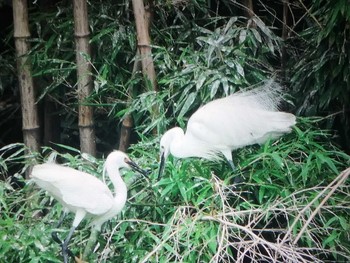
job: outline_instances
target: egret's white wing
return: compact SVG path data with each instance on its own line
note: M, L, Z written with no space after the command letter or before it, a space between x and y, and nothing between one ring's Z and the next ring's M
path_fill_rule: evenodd
M218 151L230 149L233 150L244 146L262 142L267 139L270 133L284 133L290 131L290 126L295 125L295 116L287 113L266 110L267 105L261 105L250 96L237 96L233 95L228 97L212 101L202 107L193 114L189 120L187 127L186 136L196 140L199 145L205 143L212 146L212 151ZM268 107L272 107L271 100L270 101Z
M55 164L43 164L34 166L31 176L38 185L49 192L57 199L67 206L71 210L75 211L75 208L81 208L87 211L88 213L96 215L102 214L108 211L113 206L113 196L108 187L95 177L89 174L67 167Z

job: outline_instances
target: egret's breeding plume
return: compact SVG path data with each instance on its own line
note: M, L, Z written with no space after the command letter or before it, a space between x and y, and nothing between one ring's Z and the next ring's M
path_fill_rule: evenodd
M45 190L63 205L64 211L59 222L57 228L61 225L65 215L69 211L75 213L75 217L69 233L64 242L60 241L55 231L52 235L55 241L61 243L64 262L68 262L68 254L73 255L67 247L74 231L85 216L91 216L92 220L91 224L94 231L99 231L103 223L118 214L124 207L127 197L127 187L120 175L119 169L124 168L130 168L146 175L146 172L137 166L125 153L119 151L115 151L109 154L105 162L104 168L113 184L115 193L114 196L105 183L90 174L57 164L50 163L35 165L30 176L38 186Z
M268 80L258 87L245 91L241 91L224 98L218 99L210 102L198 109L189 119L185 133L181 128L177 127L168 130L162 137L160 141L160 160L159 177L162 173L166 159L170 153L177 158L198 157L210 160L215 160L225 157L234 170L234 168L231 151L245 146L255 144L262 144L270 138L277 138L283 134L291 131L291 127L296 124L296 117L292 114L278 111L278 107L283 99L281 93L282 87L272 80Z

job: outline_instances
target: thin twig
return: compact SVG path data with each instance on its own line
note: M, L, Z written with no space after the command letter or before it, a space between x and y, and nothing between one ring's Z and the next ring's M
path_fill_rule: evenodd
M321 24L320 24L316 18L310 11L311 10L307 8L304 4L302 0L299 0L300 3L309 15L316 23L320 28L322 30L323 28Z
M340 174L337 178L328 185L325 189L326 190L331 188L331 190L321 202L313 212L300 231L295 239L294 238L293 244L295 245L301 237L302 235L305 231L310 223L325 203L332 195L340 185L344 183L348 177L350 173L350 167L349 167L341 173ZM318 198L322 192L321 193L314 198L314 199L308 206L318 199ZM332 185L335 181L339 180L337 184L333 186ZM305 212L305 208L300 212Z
M306 206L302 209L298 215L294 220L293 224L290 226L288 231L284 237L281 243L281 246L284 242L288 241L287 240L291 235L291 233L294 227L298 222L300 219L304 214L306 210L310 209L311 205L323 195L324 195L325 192L333 186L335 182L340 181L335 185L339 185L345 180L341 180L342 177L344 176L342 172L340 175L339 175L326 187ZM332 191L332 193L334 192L336 188L335 187ZM310 224L311 220L307 220L308 224L309 222ZM305 226L304 225L303 230L305 230ZM314 218L312 217L310 217L310 219ZM348 169L344 171L344 172L348 170L349 168ZM328 196L327 200L329 198ZM295 244L295 242L292 243ZM318 208L317 211L319 210Z

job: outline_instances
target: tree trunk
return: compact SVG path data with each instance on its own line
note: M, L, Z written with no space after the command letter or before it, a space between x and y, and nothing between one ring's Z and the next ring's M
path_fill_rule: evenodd
M246 15L248 19L248 26L254 28L256 27L256 25L254 21L251 19L253 18L255 14L254 15L254 10L253 1L251 0L244 0L244 4L246 8L245 13L246 11Z
M74 10L74 23L75 33L76 53L77 67L78 89L79 111L79 121L80 143L81 152L87 153L95 156L96 152L96 145L93 118L93 107L85 105L88 97L92 91L92 86L91 65L88 59L91 57L89 41L89 32L88 21L87 4L86 0L73 0Z
M28 147L28 151L39 151L40 144L39 141L39 123L37 105L35 101L35 92L33 80L31 73L31 66L27 54L30 49L30 45L28 41L30 37L28 22L27 0L13 0L14 33L15 44L16 48L17 64L18 76L21 98L22 120L22 127L24 144ZM28 177L28 172L25 177Z
M138 47L142 67L142 71L147 81L146 86L150 85L153 91L157 92L157 87L156 74L153 61L151 49L151 43L149 33L150 20L151 16L150 8L151 8L149 3L148 8L146 12L143 0L132 0L133 8L135 19L137 33ZM153 106L151 113L151 120L154 121L159 114L159 110L157 106ZM155 134L158 132L154 128L153 133Z

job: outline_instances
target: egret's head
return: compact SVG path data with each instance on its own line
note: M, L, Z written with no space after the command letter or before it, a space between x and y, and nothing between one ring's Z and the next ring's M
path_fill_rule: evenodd
M184 133L182 129L178 127L174 127L166 132L164 134L161 138L160 143L160 159L159 174L159 178L163 172L164 168L165 162L167 158L170 154L171 153L170 151L171 145L176 138L184 135Z
M145 175L149 174L145 170L141 169L137 164L128 157L128 155L121 151L116 150L112 152L108 155L106 160L105 167L108 170L118 170L116 169L124 168L131 169Z

